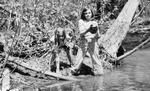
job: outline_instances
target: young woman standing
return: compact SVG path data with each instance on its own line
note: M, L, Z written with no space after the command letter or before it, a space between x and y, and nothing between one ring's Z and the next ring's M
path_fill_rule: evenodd
M98 57L98 51L99 49L97 43L97 38L99 35L98 27L98 23L92 19L94 19L94 16L92 10L87 8L84 8L81 14L81 20L80 18L78 25L79 23L78 28L79 26L80 38L81 40L80 47L82 50L82 56L81 54L79 58L81 59L77 60L77 63L79 64L75 65L74 69L79 69L79 68L82 63L84 59L85 54L86 54L88 51L92 60L92 63L95 75L103 74L103 69L101 61Z

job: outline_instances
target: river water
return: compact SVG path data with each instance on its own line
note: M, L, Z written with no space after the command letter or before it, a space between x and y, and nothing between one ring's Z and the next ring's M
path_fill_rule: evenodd
M24 88L20 91L150 91L150 47L149 49L145 49L139 50L133 54L122 60L124 62L119 67L115 68L112 72L108 72L102 76L93 77L89 77L81 81L75 82L66 81L57 83L52 85L48 85L43 87L28 89Z

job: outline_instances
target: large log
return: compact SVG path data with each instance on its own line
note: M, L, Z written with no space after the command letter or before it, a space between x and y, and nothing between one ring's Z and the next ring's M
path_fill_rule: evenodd
M9 57L7 63L8 66L7 67L15 68L25 73L30 74L30 71L32 74L32 72L36 74L37 74L41 73L42 74L50 77L54 79L58 79L67 80L76 81L81 79L78 79L74 77L70 76L66 76L52 72L48 71L46 71L42 73L41 71L41 69L37 67L39 65L35 66L34 64L31 64L27 62L21 62L20 60L16 60L16 58L14 57Z
M145 45L150 42L150 38L147 39L139 45L134 48L123 55L117 58L117 60L120 60L130 55Z
M118 49L120 46L127 33L129 29L130 24L133 18L135 12L139 4L139 0L128 0L128 1L119 15L113 24L107 31L105 35L98 40L98 44L103 46L108 53L114 58L116 58L116 54L118 50Z

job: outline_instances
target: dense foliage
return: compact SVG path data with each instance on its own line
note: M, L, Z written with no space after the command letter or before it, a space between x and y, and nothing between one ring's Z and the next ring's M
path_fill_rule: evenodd
M32 56L40 57L50 50L52 50L54 45L50 39L54 35L54 31L59 27L60 27L64 28L67 33L74 31L74 36L78 36L78 29L77 22L80 17L81 10L85 7L90 7L94 12L96 16L94 17L98 20L101 33L105 33L105 32L113 22L114 21L109 21L116 18L123 7L127 0L1 0L0 3L0 20L1 42L4 43L5 47L4 49L8 51L9 49L10 51L10 55L17 56L24 58L28 58ZM146 3L144 2L143 6Z
M77 21L80 17L80 13L83 7L91 7L96 14L97 5L97 1L95 0L1 0L0 3L0 20L1 18L0 25L1 37L3 37L2 43L3 42L4 43L6 48L4 49L10 50L10 55L17 56L25 58L25 57L36 56L40 57L49 50L52 49L53 44L50 40L50 38L54 35L54 31L59 27L63 27L67 32L74 30L77 32L75 34L77 35L78 28L77 27Z

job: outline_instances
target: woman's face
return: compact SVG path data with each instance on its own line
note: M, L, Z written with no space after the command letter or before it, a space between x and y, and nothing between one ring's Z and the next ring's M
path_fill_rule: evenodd
M90 20L92 16L92 13L90 9L89 9L85 12L85 16L86 20Z

